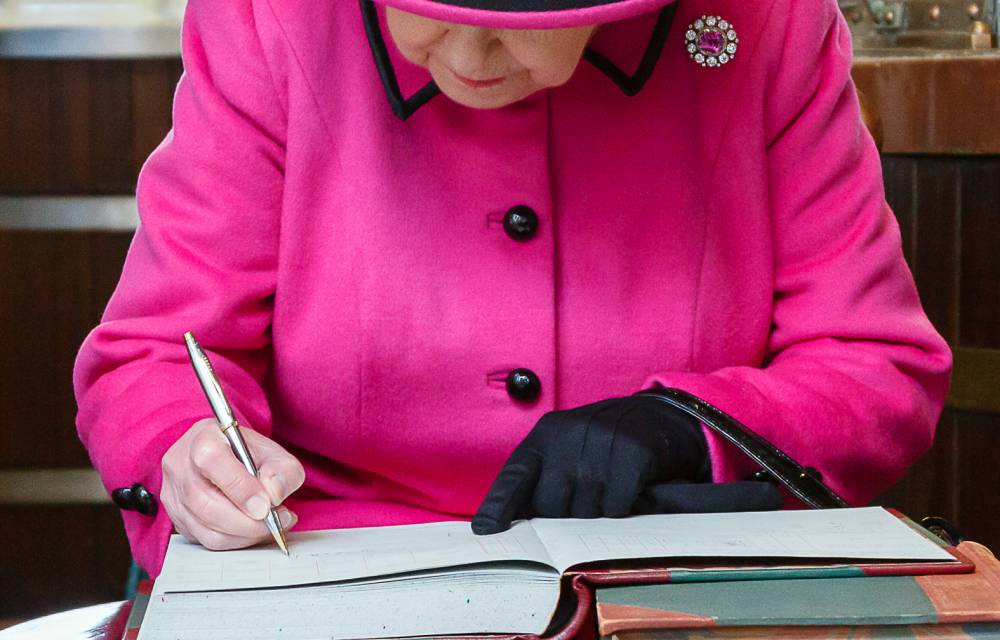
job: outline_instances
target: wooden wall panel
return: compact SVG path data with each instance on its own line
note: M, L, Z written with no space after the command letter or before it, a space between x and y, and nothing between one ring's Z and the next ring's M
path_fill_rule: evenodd
M1000 156L958 157L886 156L883 160L887 199L896 213L902 229L904 249L918 285L923 303L931 319L951 344L961 347L1000 348L1000 272Z
M52 191L54 181L61 184L68 190L78 190L83 193L93 190L92 177L94 166L91 156L91 123L94 107L91 97L91 63L87 61L66 61L58 65L47 64L47 69L52 76L52 91L50 100L55 106L55 112L51 118L51 138L61 142L46 145L48 162L44 190ZM19 122L19 126L43 126L39 123L33 125Z
M886 156L883 160L887 198L900 222L905 252L929 317L954 348L1000 348L1000 157ZM990 461L1000 449L1000 414L985 410L969 411L946 410L939 424L937 437L931 452L915 466L903 481L878 502L896 506L914 516L937 515L948 518L969 537L1000 550L1000 465ZM987 397L977 403L982 406L997 406ZM968 404L970 393L962 393L963 403Z
M959 526L970 539L982 541L1000 554L1000 518L997 513L1000 506L1000 466L996 456L1000 448L1000 416L993 414L960 413L958 417L959 439L957 450L957 494L953 497L957 502Z
M48 175L47 158L51 136L49 112L50 92L48 65L43 61L24 61L17 64L0 63L0 74L5 76L3 101L4 109L0 111L0 119L6 120L3 130L5 134L0 143L9 148L0 150L0 192L15 186L27 192L45 190Z
M141 167L150 153L163 140L164 134L171 127L173 98L180 70L175 61L166 60L162 61L149 61L145 64L133 66L131 78L131 121L137 124L134 129L132 167Z
M179 60L0 60L0 98L7 107L0 109L0 194L45 194L62 195L134 193L136 176L142 164L170 127L171 96L182 69Z
M73 360L83 338L97 322L118 279L131 234L63 231L26 232L0 229L0 413L0 469L68 468L89 466L88 457L75 434L75 406L71 382ZM132 195L141 164L169 131L172 95L181 71L180 60L0 60L0 195ZM119 512L111 506L0 506L0 594L17 594L17 598L0 597L0 618L21 619L122 597L130 556Z
M944 51L928 55L882 56L870 50L855 57L852 75L860 93L864 95L874 118L880 125L883 152L895 154L930 154L971 155L1000 153L1000 126L996 126L996 114L1000 112L1000 93L997 89L996 79L1000 73L1000 57L981 51L979 55L938 55Z
M5 428L0 429L0 467L12 468L88 466L88 459L76 436L74 425L76 409L71 382L71 373L76 352L88 331L96 325L117 280L130 239L128 235L115 233L31 232L0 231L0 336L0 407Z
M3 542L0 547L0 618L31 618L75 607L123 599L125 579L130 562L130 557L119 513L112 507L0 507L0 516L3 520Z
M957 337L959 250L957 237L960 220L961 193L960 189L961 173L959 165L949 159L925 158L915 163L912 179L917 187L913 195L914 205L915 243L911 265L921 298L930 319L949 343L954 343Z
M918 164L915 159L903 157L888 159L883 157L883 177L888 201L895 215L900 227L904 256L912 268L916 251L917 232L916 209L917 203L915 198L916 194L915 183Z
M101 143L89 146L92 167L91 180L93 190L98 193L134 192L134 178L137 174L134 144L136 126L132 118L132 104L133 100L131 88L132 65L126 64L112 65L102 65L101 72L88 74L92 83L87 95L91 110L90 134L92 139ZM56 176L51 176L50 184L56 185L58 181ZM107 96L115 96L114 100L108 100Z
M961 317L958 342L961 346L1000 349L1000 239L1000 156L989 160L962 163L961 193L962 231L959 241L961 246Z

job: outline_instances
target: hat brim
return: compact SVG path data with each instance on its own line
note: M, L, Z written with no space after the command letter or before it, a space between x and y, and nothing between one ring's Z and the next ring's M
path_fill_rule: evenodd
M525 29L543 29L564 28L600 24L622 20L661 8L675 0L375 0L381 4L433 19L449 22L496 28Z

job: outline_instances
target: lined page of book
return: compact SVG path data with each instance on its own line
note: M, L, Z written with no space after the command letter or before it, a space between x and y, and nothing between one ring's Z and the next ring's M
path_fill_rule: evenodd
M552 561L528 522L520 522L506 532L491 536L474 536L468 522L442 522L430 524L306 532L288 532L290 556L286 557L273 545L223 552L211 552L176 535L171 537L163 570L155 583L156 593L279 587L341 581L423 570L500 561L529 561L551 565Z
M485 568L475 575L430 571L408 576L377 578L365 581L263 590L171 593L156 595L151 601L139 633L139 640L277 640L377 638L418 636L423 637L460 633L473 634L500 629L513 633L540 634L547 626L559 596L559 577L554 570L548 574L501 566Z
M533 519L532 525L560 572L580 563L629 558L691 558L708 557L731 558L832 558L913 561L955 561L954 557L914 530L901 520L880 507L740 513L654 515L623 519Z

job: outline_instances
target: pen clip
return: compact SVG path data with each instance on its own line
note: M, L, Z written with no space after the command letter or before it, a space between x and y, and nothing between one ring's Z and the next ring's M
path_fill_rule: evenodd
M212 408L216 418L223 428L237 424L236 419L222 389L221 385L207 356L195 338L192 332L187 332L184 336L189 356L201 386Z

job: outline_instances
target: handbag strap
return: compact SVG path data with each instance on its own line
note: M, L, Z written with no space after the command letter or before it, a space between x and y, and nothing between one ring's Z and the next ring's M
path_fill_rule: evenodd
M652 397L690 415L727 440L756 462L784 487L810 507L818 509L848 507L848 503L820 480L817 473L801 466L792 458L730 415L709 403L683 390L672 388L654 388L642 391L637 394Z

